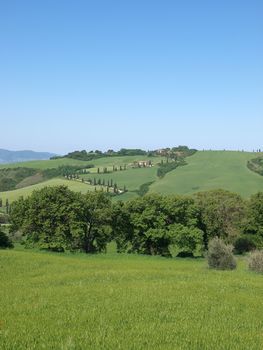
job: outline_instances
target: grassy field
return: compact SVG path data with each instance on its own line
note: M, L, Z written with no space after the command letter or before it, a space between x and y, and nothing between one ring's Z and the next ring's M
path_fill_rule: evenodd
M224 272L208 270L205 260L171 259L130 255L105 254L87 256L83 254L63 255L21 250L0 251L0 348L4 350L35 349L124 349L219 350L259 350L263 348L263 299L262 276L247 271L245 261L240 259L237 271Z
M103 179L106 181L113 179L114 183L116 182L120 188L127 187L129 192L124 194L120 197L114 197L114 200L122 199L123 201L137 196L136 191L138 191L141 185L147 182L156 180L157 163L161 161L162 157L156 157L152 158L152 162L156 165L152 168L146 168L134 169L129 166L136 160L146 159L140 156L133 156L129 157L125 156L123 157L102 158L93 161L85 162L67 158L43 161L35 161L4 165L2 167L14 168L20 166L39 169L55 168L61 165L77 165L94 164L94 168L87 169L92 173L82 176L86 179L90 178ZM45 186L66 185L72 190L81 192L85 192L88 190L93 191L95 186L90 186L77 182L56 178L54 179L30 186L24 187L16 190L4 192L0 192L0 197L5 201L7 197L10 203L21 196L25 197L31 194L34 189L40 189ZM99 167L102 171L104 167L108 167L108 170L111 170L114 164L115 167L123 166L127 164L127 170L114 172L107 174L97 174L97 168ZM97 190L101 187L97 186Z
M105 180L106 185L108 180L113 180L113 183L117 183L119 188L126 186L128 192L120 196L116 196L113 200L127 200L137 196L141 186L146 183L152 182L150 188L150 192L156 192L166 194L174 193L183 194L191 194L195 192L221 188L235 192L247 197L258 191L263 191L263 177L253 172L247 168L247 161L259 154L243 152L219 151L199 151L194 155L186 159L188 165L179 168L167 174L161 180L157 176L157 163L161 161L161 157L151 158L154 165L152 168L146 168L134 169L129 166L136 160L145 160L142 156L102 158L88 162L79 161L67 158L55 160L26 162L8 165L10 167L24 166L42 169L57 167L62 164L77 165L94 164L94 168L88 169L91 173L81 176L86 179L93 178ZM70 189L83 192L89 190L94 190L94 186L90 186L76 182L69 182L63 179L53 179L50 181L41 183L16 190L0 193L0 198L6 199L7 198L12 201L22 195L27 195L31 193L33 189L41 188L46 185L67 184ZM99 166L101 173L106 166L111 171L114 164L115 168L127 164L127 170L113 172L106 174L97 174L97 169Z
M87 184L84 184L80 182L69 180L57 178L56 178L49 180L33 185L15 190L3 192L0 192L0 199L1 197L3 201L5 204L6 199L8 199L10 203L22 196L25 197L29 196L34 190L38 190L44 187L49 186L53 186L64 185L66 186L73 191L85 193L88 191L94 191L94 187Z
M195 192L221 188L224 189L241 194L242 196L247 197L258 191L263 191L263 177L251 171L247 167L247 161L252 158L256 157L255 153L224 151L201 151L186 159L188 164L169 173L162 179L155 182L149 189L153 192L157 192L167 194L171 193L186 194L191 194Z
M42 169L40 170L51 168L56 168L63 165L80 166L87 164L94 164L95 168L93 169L97 169L97 167L102 167L100 168L107 167L118 166L132 163L137 160L145 160L145 156L121 156L119 157L105 157L90 161L85 161L77 160L69 158L63 158L51 160L46 160L34 161L24 162L5 164L0 164L0 168L10 168L25 167L37 169ZM154 163L158 162L163 158L159 157L152 158Z
M104 178L106 185L112 178L114 183L115 181L119 187L122 188L126 186L128 190L132 192L138 190L141 185L145 183L157 180L157 167L153 167L151 168L129 168L126 170L114 172L106 174L98 174L96 173L92 174L82 175L83 178L87 179L91 178L92 179L96 178L96 180L100 179L103 180Z
M67 158L60 158L62 159L46 160L42 160L23 162L6 164L2 164L0 165L0 169L7 168L11 168L24 167L36 169L42 169L40 170L51 168L56 168L63 165L67 165L76 166L80 165L81 166L86 164L89 162L85 162L78 160Z

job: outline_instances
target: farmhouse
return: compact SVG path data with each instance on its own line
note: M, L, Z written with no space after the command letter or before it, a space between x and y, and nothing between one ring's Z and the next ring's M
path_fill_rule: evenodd
M134 161L132 165L133 168L148 167L152 167L153 165L151 160L145 160L141 161Z

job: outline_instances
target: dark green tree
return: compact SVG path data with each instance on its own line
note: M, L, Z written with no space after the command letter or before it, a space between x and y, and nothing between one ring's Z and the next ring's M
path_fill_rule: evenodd
M26 238L26 243L29 245L35 245L43 249L58 251L63 251L66 249L70 249L72 240L71 222L73 213L73 204L77 199L80 194L70 191L66 186L60 186L56 187L46 187L40 190L33 192L31 196L26 199L21 198L17 201L13 203L13 209L10 217L11 225L11 232L18 230L22 231Z
M200 222L201 228L204 232L204 240L205 246L207 249L209 240L214 237L219 237L229 243L233 243L240 234L246 211L246 205L243 199L237 194L222 190L211 190L213 191L202 192L195 195L195 200L200 212Z
M108 197L102 192L92 192L80 196L78 201L74 202L73 211L74 215L72 224L73 230L73 236L76 248L83 250L87 253L92 253L105 251L107 243L111 240L111 229L110 225L111 221L111 203Z

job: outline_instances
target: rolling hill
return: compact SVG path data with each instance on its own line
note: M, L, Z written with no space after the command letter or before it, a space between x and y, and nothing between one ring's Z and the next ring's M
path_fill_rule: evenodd
M79 181L72 180L70 181L62 177L57 177L50 180L31 185L30 181L24 180L26 187L20 188L12 191L0 192L0 196L3 200L7 199L11 202L22 195L27 196L35 189L41 188L45 186L62 184L68 186L72 190L84 192L95 189L95 187L81 182L82 177L85 181L90 179L106 183L112 182L117 184L119 188L127 188L127 192L119 196L114 197L114 200L127 200L147 192L147 191L168 194L175 193L188 195L196 192L214 189L224 189L238 193L244 197L248 197L252 194L258 191L263 191L263 177L248 169L247 162L255 157L255 153L232 151L200 151L195 154L186 158L187 165L181 166L174 170L168 173L162 178L157 177L158 162L159 164L164 157L152 157L153 167L132 168L133 161L143 160L143 156L132 156L106 157L87 162L68 158L63 158L51 160L34 161L1 165L0 169L7 168L27 167L33 169L53 169L63 165L74 166L86 166L94 165L84 174L80 174ZM119 170L123 165L127 165L126 170ZM113 166L118 168L118 171L112 171ZM107 168L108 173L103 173L103 168Z
M0 197L3 201L4 204L7 198L8 199L10 204L21 196L26 197L30 195L34 190L43 188L47 186L53 186L64 185L66 186L73 191L85 193L89 191L93 191L94 189L93 187L86 184L82 184L81 182L71 181L65 179L59 178L56 178L49 180L36 184L22 188L10 191L0 192Z
M246 198L257 191L263 191L263 177L253 172L247 168L247 161L255 157L255 153L231 151L200 151L187 159L188 165L179 168L169 173L162 179L157 181L150 187L150 191L167 194L171 193L186 194L190 194L197 192L221 188L227 190L238 193Z

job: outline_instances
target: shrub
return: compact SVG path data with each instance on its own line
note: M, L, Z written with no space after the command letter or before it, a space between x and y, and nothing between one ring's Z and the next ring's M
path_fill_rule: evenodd
M13 248L13 246L12 242L9 238L4 232L0 231L0 248Z
M237 254L241 254L254 250L256 247L256 245L252 237L245 236L241 236L235 241L234 246L235 251Z
M217 237L216 237L209 242L208 249L208 264L210 268L218 269L223 270L232 270L236 268L236 262L234 258L234 256L232 252L233 248L231 245L226 245L222 240Z
M263 250L255 250L257 251L252 252L249 259L249 269L258 273L263 273Z

